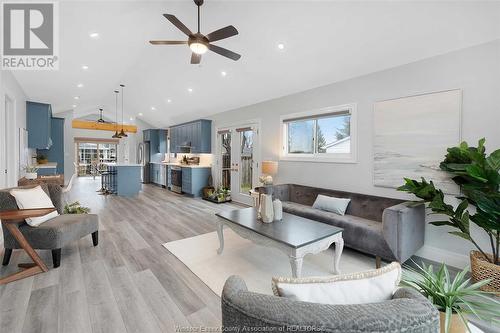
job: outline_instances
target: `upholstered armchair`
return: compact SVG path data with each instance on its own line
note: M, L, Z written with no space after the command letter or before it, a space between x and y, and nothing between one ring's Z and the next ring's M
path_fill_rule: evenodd
M424 297L413 289L403 288L397 289L391 300L379 303L343 305L331 305L297 301L292 299L261 294L248 291L246 284L242 279L236 276L232 276L227 280L222 293L222 324L224 330L239 332L245 331L288 332L329 332L350 333L373 332L438 333L440 327L439 314L436 308Z
M68 244L91 234L94 246L98 246L98 216L94 214L63 214L63 207L62 190L60 186L52 184L40 185L49 196L56 209L60 215L43 223L37 227L31 227L25 222L18 224L19 230L30 244L32 248L40 250L51 250L54 268L60 267L61 257L61 249ZM20 245L7 229L4 225L2 225L5 251L3 261L4 266L9 264L13 249L21 249ZM18 210L15 198L11 196L8 189L4 189L0 191L0 211L13 210ZM28 186L23 188L29 188L34 186Z

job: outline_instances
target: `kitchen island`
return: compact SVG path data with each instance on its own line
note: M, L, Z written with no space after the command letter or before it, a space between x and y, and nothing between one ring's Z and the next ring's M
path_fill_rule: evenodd
M138 194L142 187L141 182L141 171L142 165L138 164L132 164L118 163L114 164L111 163L107 164L109 174L103 174L103 177L107 177L106 183L109 182L111 190L114 194L121 196L134 196Z

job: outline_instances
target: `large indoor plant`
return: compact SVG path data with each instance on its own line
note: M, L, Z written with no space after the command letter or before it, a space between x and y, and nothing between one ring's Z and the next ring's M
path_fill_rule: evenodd
M492 321L498 321L498 313L500 306L500 302L490 297L488 292L482 291L479 289L490 281L486 280L471 284L467 276L468 268L464 269L456 275L454 279L451 279L448 269L444 264L435 272L432 265L428 266L422 263L422 267L413 262L413 266L406 266L403 272L402 284L414 288L428 298L440 312L441 333L462 333L469 331L467 327L467 315L473 315L483 320Z
M484 138L478 141L478 147L469 147L466 142L462 142L458 147L448 148L445 158L440 164L441 169L452 174L452 179L461 189L461 195L456 198L461 202L455 207L446 203L444 194L440 189L436 189L432 181L427 181L423 178L419 181L405 178L406 183L397 189L411 193L428 203L433 213L446 215L448 220L429 222L434 225L441 226L445 225L454 228L450 233L471 242L477 250L470 253L473 279L477 281L488 278L492 281L482 289L500 293L500 195L499 191L500 179L500 148L488 155L485 153ZM470 233L470 222L474 223L484 231L489 238L490 250L484 249Z

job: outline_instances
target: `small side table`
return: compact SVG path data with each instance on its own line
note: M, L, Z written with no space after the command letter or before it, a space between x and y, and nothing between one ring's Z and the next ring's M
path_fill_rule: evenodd
M43 208L41 209L32 209L14 210L0 211L0 219L2 224L12 235L33 261L33 263L20 264L18 265L22 270L0 279L0 285L5 284L44 272L48 272L48 268L20 231L18 227L19 224L24 222L25 218L30 218L43 216L55 211L55 208Z
M60 174L61 175L45 176L39 176L35 179L27 179L24 177L18 180L18 186L36 185L49 184L54 184L62 186L64 186L64 175Z

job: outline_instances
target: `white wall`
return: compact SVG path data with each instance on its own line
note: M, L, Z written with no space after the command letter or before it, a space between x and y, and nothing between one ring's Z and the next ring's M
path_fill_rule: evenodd
M372 163L373 105L377 101L412 95L458 88L463 90L463 112L462 139L474 145L480 137L486 137L489 150L498 149L500 145L500 40L457 51L440 56L299 93L273 100L213 115L214 127L239 122L246 119L261 119L261 152L262 160L278 160L280 147L280 115L320 108L357 102L358 118L358 164L344 164L280 161L277 183L294 183L397 198L410 198L410 196L392 189L374 187L372 177ZM467 254L472 248L469 243L448 234L446 228L427 225L425 245L417 254L430 259L447 261L450 265L463 266L468 263ZM479 237L486 247L486 237L480 233ZM477 234L479 230L474 230L473 234Z
M19 172L19 128L26 128L26 102L27 98L24 92L10 71L0 71L0 107L5 108L5 96L7 95L13 102L13 108L12 113L8 116L8 120L12 127L9 126L10 130L8 134L7 159L8 163L7 168L8 168L7 187L13 187L17 185L17 181L20 177ZM3 234L0 232L0 247L3 243Z

